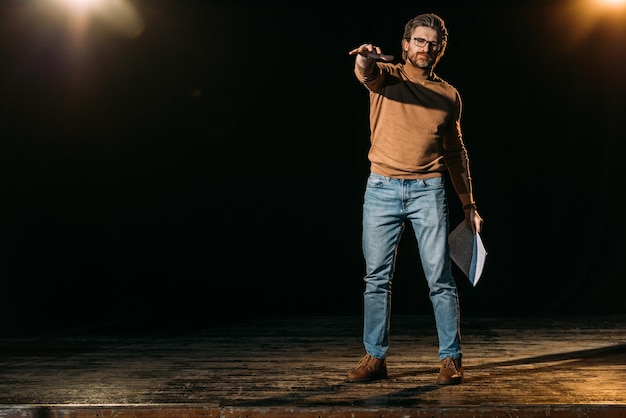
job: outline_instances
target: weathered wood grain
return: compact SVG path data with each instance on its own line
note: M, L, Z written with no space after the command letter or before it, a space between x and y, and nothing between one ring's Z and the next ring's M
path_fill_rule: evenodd
M228 417L292 416L307 417L355 416L380 417L413 416L497 416L483 414L488 412L513 416L558 416L561 409L578 414L565 416L626 416L626 317L612 316L505 318L464 318L462 325L466 381L462 385L446 387L434 384L438 369L437 342L433 320L428 316L400 316L392 318L391 349L388 357L389 379L369 384L347 384L344 379L363 353L361 341L361 317L330 317L261 318L217 328L181 332L155 333L75 332L31 338L5 338L0 341L0 417L81 416L178 416Z

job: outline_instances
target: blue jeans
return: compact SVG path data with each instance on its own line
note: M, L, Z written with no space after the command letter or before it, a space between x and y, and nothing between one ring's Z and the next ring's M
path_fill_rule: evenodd
M390 178L371 173L367 181L363 207L363 227L362 246L366 269L364 297L364 325L363 340L366 352L375 358L384 358L388 350L391 303L391 286L394 272L397 250L404 228L405 221L411 222L416 237L423 269L429 288L429 296L433 306L439 345L439 358L461 358L459 322L459 306L456 284L451 272L448 237L449 219L444 177L416 180L407 180Z

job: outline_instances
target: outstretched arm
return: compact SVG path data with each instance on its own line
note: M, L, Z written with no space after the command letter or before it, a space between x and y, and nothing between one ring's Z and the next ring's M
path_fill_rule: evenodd
M351 55L356 55L356 62L359 67L363 68L367 68L372 62L376 60L387 61L392 61L394 57L393 55L389 55L383 54L381 48L370 43L371 44L364 44L348 52L350 56Z

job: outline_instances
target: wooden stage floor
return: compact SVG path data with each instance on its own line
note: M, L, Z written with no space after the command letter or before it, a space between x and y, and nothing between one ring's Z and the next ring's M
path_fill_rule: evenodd
M444 417L626 417L626 316L547 316L539 317L463 317L462 326L466 381L459 386L439 386L434 383L438 369L435 328L431 316L393 316L388 364L389 380L365 384L348 384L343 381L363 353L361 342L361 317L354 316L270 318L251 319L220 327L179 331L73 330L28 337L7 337L0 339L0 417L174 417L235 418L278 417L328 418L357 417L377 418Z

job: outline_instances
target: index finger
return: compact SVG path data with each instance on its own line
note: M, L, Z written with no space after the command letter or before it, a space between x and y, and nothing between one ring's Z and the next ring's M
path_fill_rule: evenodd
M383 54L379 54L371 52L369 52L366 57L377 60L389 61L393 60L394 56L392 55Z

